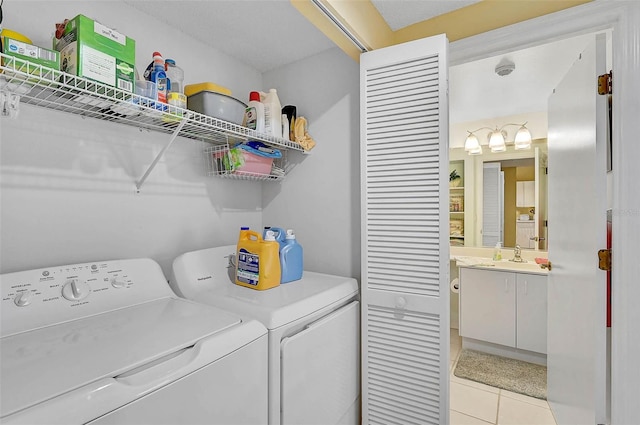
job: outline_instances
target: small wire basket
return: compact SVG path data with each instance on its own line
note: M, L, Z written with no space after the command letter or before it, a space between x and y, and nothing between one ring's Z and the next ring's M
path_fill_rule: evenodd
M212 146L205 149L205 154L207 158L208 175L224 178L243 180L274 181L278 181L284 179L287 166L287 154L286 150L281 151L283 157L279 158L261 158L257 156L239 149L230 148L228 144L223 145ZM238 159L239 154L244 156Z

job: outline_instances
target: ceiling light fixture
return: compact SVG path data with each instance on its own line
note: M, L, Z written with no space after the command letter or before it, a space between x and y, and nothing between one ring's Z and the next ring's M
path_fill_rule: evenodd
M356 35L351 32L332 11L323 4L321 0L311 0L314 5L335 24L338 29L362 52L366 52L370 50Z
M523 124L506 124L499 128L497 127L494 129L487 127L482 127L472 131L468 131L468 135L465 142L465 150L470 155L475 155L482 154L482 146L477 137L474 133L484 129L491 131L487 136L488 140L488 146L492 152L502 152L506 151L507 139L507 133L503 128L510 126L518 126L519 128L515 136L513 144L516 150L521 150L530 149L532 140L530 132L526 127L526 122Z

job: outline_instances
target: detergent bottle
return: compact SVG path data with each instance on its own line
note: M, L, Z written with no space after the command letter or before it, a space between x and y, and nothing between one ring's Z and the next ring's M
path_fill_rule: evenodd
M281 271L279 257L279 245L272 231L267 231L265 240L259 233L252 231L247 227L241 228L237 246L236 265L236 276L235 283L239 285L258 290L265 290L280 285Z
M284 247L285 241L286 232L284 229L277 227L269 227L269 226L264 228L263 235L263 239L266 239L267 235L267 233L270 229L274 234L275 239L279 244L279 250L280 250Z
M282 127L281 116L282 118L281 106L276 89L270 89L268 93L260 92L260 101L264 104L265 124L265 133L269 134L275 137L282 138Z
M157 96L157 100L162 103L167 103L168 85L167 76L165 70L165 62L162 56L159 52L153 52L153 69L150 75L149 80L156 84Z
M297 241L293 229L287 229L286 233L284 246L280 249L281 279L281 283L291 282L302 278L303 270L303 248Z
M265 105L260 100L260 96L259 92L254 91L250 92L249 101L245 110L245 116L243 125L251 129L261 133L265 133Z

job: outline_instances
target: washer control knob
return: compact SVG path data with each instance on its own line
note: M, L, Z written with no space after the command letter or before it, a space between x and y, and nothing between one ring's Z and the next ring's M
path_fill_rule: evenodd
M88 284L78 279L73 279L68 282L64 285L62 289L62 293L63 297L70 301L76 301L81 300L88 296L91 290Z
M111 281L112 286L117 289L126 287L127 283L124 279L116 277L114 277Z
M33 298L33 294L29 291L24 291L19 293L18 293L14 299L15 304L19 307L23 307L29 305L31 302Z

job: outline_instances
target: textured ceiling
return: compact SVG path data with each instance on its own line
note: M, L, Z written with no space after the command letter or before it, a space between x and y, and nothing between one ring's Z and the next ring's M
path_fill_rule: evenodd
M445 1L421 0L371 0L376 8L393 31L434 17L443 14L465 7L478 2L480 0L449 0Z

